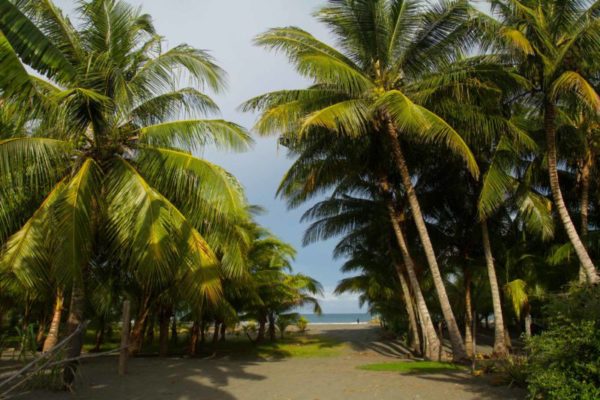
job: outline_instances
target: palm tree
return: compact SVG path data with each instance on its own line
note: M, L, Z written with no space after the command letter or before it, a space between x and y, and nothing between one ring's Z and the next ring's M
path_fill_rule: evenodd
M517 67L520 73L526 78L529 85L526 101L536 106L538 113L543 119L549 181L555 207L563 227L575 251L589 282L594 283L600 281L597 271L574 225L564 200L559 180L558 164L560 160L557 148L557 114L561 106L574 101L596 113L600 112L600 97L590 82L597 75L597 70L593 67L600 48L600 32L598 28L598 18L600 14L600 1L554 0L545 1L537 0L490 0L492 10L497 20L489 19L487 29L489 41L494 43Z
M394 260L387 271L397 277L407 315L413 314L413 297L424 337L423 341L426 357L434 359L440 358L440 343L420 286L414 261L403 230L405 223L404 194L391 190L398 185L389 184L392 179L386 173L390 168L390 162L381 155L382 148L378 144L377 136L366 136L358 138L337 138L326 131L312 133L305 141L288 143L293 154L299 157L289 170L281 184L279 194L285 197L290 207L296 207L322 193L332 193L329 198L314 205L303 215L303 220L313 222L305 234L304 244L346 234L336 248L335 257L350 257L349 265L354 266L358 262L363 270L370 256L361 257L362 251L382 253L387 261ZM414 350L420 352L416 343L420 341L416 320L411 328ZM390 234L397 239L390 243ZM409 279L406 283L405 272ZM394 254L400 249L400 255Z
M255 129L264 134L282 132L284 136L301 139L314 129L327 128L334 134L355 136L375 133L387 137L386 147L388 156L393 158L406 193L432 275L449 331L455 358L461 359L466 357L464 345L450 305L413 182L417 178L410 173L403 149L408 141L442 145L464 159L470 171L476 176L478 169L472 154L458 133L439 116L417 103L410 86L428 72L451 61L462 50L469 48L474 42L473 27L470 21L471 8L467 1L458 0L431 5L419 1L401 0L332 1L316 13L317 18L328 26L335 36L339 50L317 39L301 29L292 27L273 29L259 36L255 41L259 45L284 52L299 72L313 81L313 85L307 89L278 91L260 96L247 102L243 108L247 110L263 110Z
M217 106L201 89L221 90L224 83L224 73L207 53L183 44L165 51L163 38L156 33L150 17L118 0L94 0L81 3L77 11L81 24L76 28L51 1L12 1L0 0L0 62L12 64L11 74L2 74L0 85L4 94L18 100L15 94L25 87L36 99L37 123L0 143L0 178L19 196L43 199L28 216L28 220L14 231L3 248L1 265L19 280L31 285L51 267L58 286L72 285L68 325L71 332L84 321L83 311L84 291L91 260L101 244L109 250L110 261L126 269L137 285L141 296L137 323L145 318L152 298L176 281L181 295L198 305L208 299L214 301L221 296L219 262L215 255L224 245L224 240L246 214L243 194L235 178L219 167L192 155L192 151L210 143L229 149L245 149L251 141L245 130L236 124L219 119L207 119L206 115L219 111ZM189 87L179 88L181 77L189 77ZM8 213L2 227L16 225ZM79 355L81 341L69 353L70 357ZM0 204L12 206L3 196ZM97 243L101 236L107 243Z

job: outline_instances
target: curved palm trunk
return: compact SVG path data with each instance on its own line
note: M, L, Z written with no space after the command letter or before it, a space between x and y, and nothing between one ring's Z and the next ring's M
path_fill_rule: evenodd
M581 223L581 238L585 245L587 241L589 218L589 199L590 177L592 166L593 158L589 147L586 151L585 158L581 173L581 199L580 203ZM579 280L581 284L587 282L587 277L584 266L580 266L579 275Z
M600 278L596 269L572 221L564 201L560 187L557 166L556 129L555 119L556 117L556 110L554 105L550 100L545 100L544 127L546 132L547 146L548 169L551 191L556 208L562 224L573 247L579 259L581 266L584 270L589 282L593 284L600 282Z
M142 347L145 328L146 322L148 318L150 311L149 303L150 301L148 297L146 296L139 306L138 314L135 320L134 325L131 331L130 339L129 354L134 355L140 352Z
M425 345L425 357L429 359L439 361L440 357L441 343L436 332L426 303L421 290L416 274L413 260L410 254L402 231L396 215L395 209L391 203L391 199L387 199L387 207L397 241L400 248L404 263L415 298L421 322Z
M447 326L452 346L454 360L463 360L467 358L465 346L449 300L432 245L420 206L401 147L395 128L392 123L388 119L388 132L394 157L397 165L410 207L426 257L431 273L438 297L443 315Z
M76 331L79 326L83 324L84 304L85 301L83 283L81 282L75 282L73 286L69 311L69 315L67 321L67 333L69 335ZM68 346L66 356L67 359L72 359L80 356L83 344L84 334L84 329L78 334L73 337ZM79 361L71 361L65 365L63 373L63 383L69 388L73 386Z
M420 336L418 326L417 320L413 304L414 303L411 295L408 283L405 277L400 265L396 264L396 269L400 282L403 297L405 306L409 321L409 326L411 334L410 341L410 347L415 354L419 354L421 350Z
M499 357L506 357L508 354L508 350L505 338L505 328L502 311L502 306L499 287L495 269L494 261L492 253L487 223L485 220L481 222L482 235L482 239L488 275L491 291L494 314L494 354Z
M58 291L56 297L52 320L51 322L49 331L43 345L42 351L46 352L50 350L55 346L58 341L61 319L63 308L64 299L61 291Z
M471 294L471 273L469 268L464 268L465 304L465 345L468 356L472 358L475 354L474 350L473 329L472 297Z

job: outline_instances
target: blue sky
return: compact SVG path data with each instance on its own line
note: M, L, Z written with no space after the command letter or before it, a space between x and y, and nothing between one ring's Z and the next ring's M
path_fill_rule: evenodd
M128 0L130 4L140 5L142 9L153 17L158 32L165 37L169 47L184 43L210 51L217 61L228 73L228 91L215 97L221 108L223 117L249 128L254 124L256 116L238 112L237 108L244 101L259 94L278 89L303 87L308 83L298 76L283 56L270 53L252 45L252 38L269 28L283 26L298 26L325 40L329 38L328 32L312 18L311 14L319 5L324 4L322 0ZM287 158L285 148L278 148L276 138L260 138L255 136L256 144L251 151L241 154L226 154L208 150L202 156L221 165L237 176L245 187L249 202L263 206L269 212L258 218L259 222L286 241L294 245L298 251L294 270L308 274L319 280L325 288L325 297L322 302L324 312L359 312L358 303L355 296L334 296L330 294L342 275L339 271L340 261L333 261L331 255L335 241L320 243L303 248L301 242L305 225L300 224L299 220L305 207L298 210L288 210L284 202L274 198L278 183L292 161ZM75 0L55 0L56 4L68 13L74 8Z

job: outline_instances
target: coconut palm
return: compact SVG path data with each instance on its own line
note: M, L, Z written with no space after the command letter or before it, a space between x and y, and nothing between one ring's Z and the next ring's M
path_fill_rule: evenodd
M247 110L263 110L255 129L264 134L276 132L299 141L313 129L328 128L333 134L356 136L377 132L386 138L385 146L389 156L393 158L410 205L410 210L419 233L450 334L455 358L465 358L465 348L448 299L431 241L414 187L414 182L404 154L404 147L411 142L427 143L447 147L451 152L464 159L468 168L474 175L478 174L477 164L467 146L458 133L438 115L419 104L410 86L425 74L452 61L463 50L467 49L474 43L473 28L470 19L471 8L466 0L450 1L429 5L422 1L384 0L333 0L316 13L316 17L330 28L338 45L337 49L317 39L304 30L292 27L273 29L259 36L255 41L259 45L285 53L300 73L314 82L308 89L279 91L263 95L249 101L243 107Z
M555 207L563 227L578 257L589 282L594 283L600 281L597 271L573 223L560 186L558 167L560 159L557 148L557 115L562 105L575 102L595 113L600 113L600 97L591 82L597 78L599 70L593 66L600 49L600 32L599 28L600 5L599 1L555 0L546 1L536 0L491 0L491 4L495 19L489 18L487 29L489 42L495 44L519 70L528 81L529 89L525 100L536 107L537 112L543 120L549 181Z
M166 50L163 38L156 33L150 17L119 0L93 0L80 3L77 14L82 24L74 26L51 1L16 1L0 0L0 63L11 63L11 74L2 74L0 85L5 96L18 100L17 92L25 87L36 99L36 123L0 142L0 176L16 195L28 198L42 198L23 224L13 231L2 251L2 268L32 288L50 270L59 287L72 285L68 324L70 331L83 322L84 289L92 258L97 252L99 238L103 238L110 260L128 271L141 293L138 317L144 317L153 298L176 281L181 295L198 305L207 299L215 301L221 295L219 263L215 253L220 250L240 219L246 218L243 194L237 181L220 167L194 156L192 151L211 143L226 149L245 149L251 141L245 130L235 123L206 117L218 111L217 106L201 89L221 90L224 85L224 73L206 52L182 44ZM9 213L4 213L3 227L16 225ZM13 205L2 192L2 207ZM80 343L73 346L70 356L78 355Z

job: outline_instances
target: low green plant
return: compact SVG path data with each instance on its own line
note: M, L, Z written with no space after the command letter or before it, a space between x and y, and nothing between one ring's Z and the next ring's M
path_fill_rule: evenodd
M526 387L528 375L527 358L523 356L516 356L514 355L501 360L493 360L494 368L493 372L497 372L499 377L498 383L510 386Z
M278 315L277 319L276 320L276 325L280 333L280 336L282 340L284 337L285 332L288 327L293 324L296 324L299 319L299 317L297 313L293 313L289 314L284 314Z
M531 398L542 398L546 400L585 400L600 399L600 287L576 289L565 295L554 298L546 308L548 328L539 335L528 340L527 349L530 354L528 369L528 387Z
M36 334L34 330L34 326L30 324L23 328L17 328L17 333L19 337L19 347L18 360L23 361L33 357L36 354L38 345L36 339Z
M430 361L398 361L400 362L379 363L362 365L357 368L370 371L398 372L403 373L432 373L452 371L458 371L465 370L465 367L450 363Z
M302 316L298 318L298 319L296 322L296 326L299 332L302 333L306 332L308 325L309 321L304 317Z

